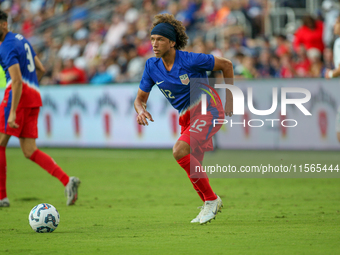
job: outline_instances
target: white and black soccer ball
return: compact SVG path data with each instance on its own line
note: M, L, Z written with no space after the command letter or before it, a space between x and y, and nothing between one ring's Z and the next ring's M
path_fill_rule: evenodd
M60 218L59 214L57 210L53 205L47 203L43 203L37 205L30 211L28 219L29 219L29 223L33 230L39 233L49 233L54 231L58 226L60 219Z

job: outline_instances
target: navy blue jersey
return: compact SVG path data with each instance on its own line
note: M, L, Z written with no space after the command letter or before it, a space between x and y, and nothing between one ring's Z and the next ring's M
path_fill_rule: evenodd
M214 56L200 53L192 53L176 50L176 54L175 61L171 70L169 71L166 70L161 58L153 57L147 60L142 79L139 86L142 91L146 92L150 92L153 86L157 85L160 90L172 105L176 109L181 113L190 107L190 102L196 101L189 97L194 95L198 99L200 95L196 94L197 91L202 92L202 90L196 90L193 93L193 89L190 83L190 79L197 78L203 78L205 84L208 84L207 73L205 72L213 70L215 63Z
M3 68L6 73L6 78L7 88L5 94L4 100L9 103L11 102L11 86L12 80L9 73L8 68L16 64L19 64L22 77L23 84L22 95L18 106L27 107L37 107L42 105L41 100L40 94L38 90L38 82L34 58L36 55L31 45L22 35L9 32L6 35L4 40L0 46L0 64Z

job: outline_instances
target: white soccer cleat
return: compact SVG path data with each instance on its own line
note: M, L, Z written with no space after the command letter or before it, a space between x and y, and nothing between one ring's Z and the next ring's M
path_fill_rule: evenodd
M67 198L67 205L73 205L76 201L78 197L78 188L80 184L80 180L76 177L71 177L70 176L69 181L65 188L65 195Z
M208 222L215 218L218 212L221 212L221 207L222 209L223 205L221 198L218 196L217 195L217 199L210 201L205 201L204 207L200 220L200 224L203 224Z
M9 207L10 205L10 203L7 197L0 200L0 207Z
M199 207L196 209L200 209L200 211L198 215L197 214L196 218L195 218L190 222L193 223L199 223L200 221L200 219L202 215L204 207L204 205Z

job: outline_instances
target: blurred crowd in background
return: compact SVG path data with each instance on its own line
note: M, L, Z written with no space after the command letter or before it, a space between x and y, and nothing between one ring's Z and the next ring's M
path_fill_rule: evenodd
M122 1L48 0L7 0L1 1L1 9L9 13L11 31L23 34L31 43L47 71L40 85L60 85L89 83L95 85L125 82L139 82L143 73L145 61L154 56L150 40L150 28L154 15L161 13L171 13L186 26L189 42L185 51L210 54L230 59L234 65L235 77L242 79L271 78L323 77L325 68L333 68L333 46L334 38L332 28L339 14L338 1L320 0L320 10L315 13L306 13L293 28L288 29L283 33L268 33L265 28L269 13L275 3L283 7L306 9L306 0L186 0L176 1L154 0ZM247 26L240 25L233 14L241 13L246 18Z

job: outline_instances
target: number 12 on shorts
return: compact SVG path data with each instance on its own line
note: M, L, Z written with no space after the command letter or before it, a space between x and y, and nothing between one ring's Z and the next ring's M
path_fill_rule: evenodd
M204 127L206 125L206 121L197 119L193 124L189 130L191 132L193 132L198 133L202 131L202 128L200 127Z

